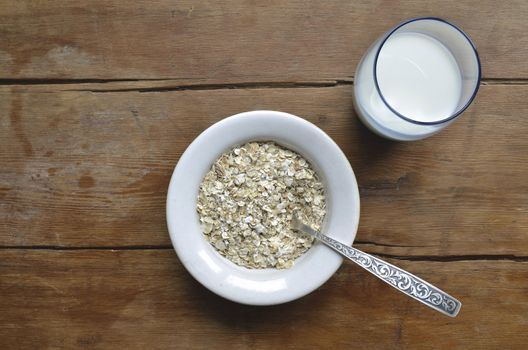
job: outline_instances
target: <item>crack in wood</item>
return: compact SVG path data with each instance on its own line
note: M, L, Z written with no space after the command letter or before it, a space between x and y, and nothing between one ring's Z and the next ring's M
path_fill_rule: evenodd
M350 85L354 83L352 81L330 80L328 81L286 82L252 82L234 83L212 84L198 84L180 85L151 87L138 87L106 89L72 89L67 91L89 92L98 93L133 92L161 92L199 90L220 90L243 89L269 89L292 88L296 88L333 87L343 85Z
M3 245L5 246L0 246L0 250L40 250L63 251L68 251L91 250L102 250L106 251L110 250L164 250L173 249L172 245L134 245L112 246L71 246L49 245L15 245L11 246L7 245Z
M482 85L527 85L528 83L528 79L505 78L504 78L489 78L485 79L482 79L481 82Z
M473 261L481 260L488 261L500 261L505 260L505 261L528 262L528 256L519 256L511 254L495 255L487 255L483 254L475 255L451 255L443 256L421 255L404 256L381 253L370 253L379 257L399 260L418 261L445 262Z
M196 90L248 89L306 88L321 87L332 87L346 85L353 85L354 79L352 76L341 79L294 81L253 81L225 83L203 83L199 82L193 83L192 80L200 81L204 79L178 78L138 78L110 79L90 78L68 79L29 78L13 79L0 78L0 86L30 86L53 85L94 85L101 84L108 85L124 83L138 84L145 83L165 83L183 81L187 81L187 83L162 86L157 86L103 87L96 87L92 88L86 87L75 89L66 89L61 91L73 91L98 93L127 92L162 92ZM488 78L481 81L481 85L528 85L528 79L500 78Z
M444 256L424 255L411 255L407 256L382 253L376 253L365 251L371 254L383 258L412 261L450 262L471 261L483 260L484 261L501 261L528 262L528 256L520 256L511 254L491 255L482 254L474 255L448 255ZM42 245L27 246L22 245L18 246L0 246L0 250L30 250L53 251L83 251L87 250L100 251L130 251L153 250L173 250L172 245L139 245L117 246L68 246ZM357 241L355 243L361 243Z
M398 247L407 248L412 247L410 248L417 247L431 247L435 245L400 245L396 244L380 243L372 241L364 240L354 240L354 245L359 244L372 245L386 247Z

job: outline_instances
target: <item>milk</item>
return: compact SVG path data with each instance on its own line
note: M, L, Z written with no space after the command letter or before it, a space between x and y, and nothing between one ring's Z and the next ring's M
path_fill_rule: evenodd
M462 79L458 65L455 59L448 49L437 40L427 35L416 33L402 33L392 36L386 43L381 51L378 59L377 72L380 90L387 103L402 115L417 121L434 122L447 118L455 111L461 96L462 86Z
M450 117L457 109L461 100L463 79L458 64L449 50L439 41L427 35L415 32L404 32L391 35L381 48L376 68L379 89L387 104L394 110L405 117L420 122L438 122ZM373 70L376 51L381 43L379 39L367 53L358 66L355 83L355 101L359 116L366 125L377 133L389 138L401 140L412 140L426 137L440 130L446 125L420 125L406 121L391 111L383 101L374 83Z

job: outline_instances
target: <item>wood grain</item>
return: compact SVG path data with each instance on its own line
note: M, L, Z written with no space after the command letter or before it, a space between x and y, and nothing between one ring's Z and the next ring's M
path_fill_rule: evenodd
M528 342L528 182L527 96L528 62L528 2L519 0L505 2L468 0L464 1L208 1L20 1L0 1L0 262L0 349L202 349L207 348L250 349L525 349ZM281 110L300 115L325 130L342 148L354 169L361 191L361 219L355 246L373 252L435 284L462 300L463 308L456 320L445 317L397 292L348 262L321 288L296 302L270 307L252 307L235 304L214 295L189 276L171 249L165 222L166 191L173 168L189 143L212 123L239 112L258 109ZM485 79L474 105L452 126L430 139L409 143L388 142L373 135L358 122L352 107L352 86L356 64L371 43L397 22L417 16L438 16L458 24L473 38L479 50Z
M199 349L224 347L231 349L342 349L355 347L385 349L497 349L505 346L509 349L524 349L528 339L526 331L528 308L528 262L484 261L439 263L427 262L391 261L441 286L461 299L463 304L460 315L455 320L442 315L404 296L351 263L346 263L332 279L315 292L295 302L271 307L249 307L227 301L209 292L187 274L171 250L134 251L9 251L0 251L0 346L4 349L92 349L115 348L138 349Z
M371 43L383 33L401 21L418 16L437 16L453 21L470 34L479 49L485 78L528 78L528 37L527 2L523 0L498 2L490 0L448 1L286 1L255 2L251 1L113 1L26 1L9 0L0 2L0 53L1 79L151 79L168 78L195 82L292 81L348 79L352 77L359 59Z
M221 89L200 91L122 92L54 91L55 86L6 87L0 90L0 109L8 113L0 121L0 246L116 246L169 245L164 212L167 186L173 169L180 155L198 134L213 123L229 115L246 110L261 109L283 110L305 117L326 131L345 152L355 171L361 191L362 215L357 239L368 251L396 255L506 255L527 256L528 202L526 176L528 172L528 126L526 122L528 85L483 85L476 102L461 119L440 134L424 141L409 143L388 142L373 135L358 122L352 107L352 85L339 85L330 87Z

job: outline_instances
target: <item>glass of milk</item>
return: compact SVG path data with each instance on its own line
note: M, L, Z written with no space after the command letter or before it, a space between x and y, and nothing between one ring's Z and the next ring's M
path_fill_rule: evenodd
M406 141L423 139L441 130L451 123L471 104L479 88L481 73L480 61L475 46L470 39L461 29L442 19L429 17L408 20L398 25L378 39L364 55L357 67L354 84L354 97L355 107L359 117L366 126L379 135L390 139Z

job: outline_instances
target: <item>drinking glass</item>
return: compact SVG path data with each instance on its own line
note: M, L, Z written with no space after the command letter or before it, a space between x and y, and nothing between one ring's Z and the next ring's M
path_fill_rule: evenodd
M438 132L456 120L468 107L476 96L480 84L481 68L477 50L468 35L456 26L443 19L431 17L421 17L402 22L377 40L364 55L357 67L354 85L354 102L358 116L367 127L379 135L389 139L404 141L423 139Z

